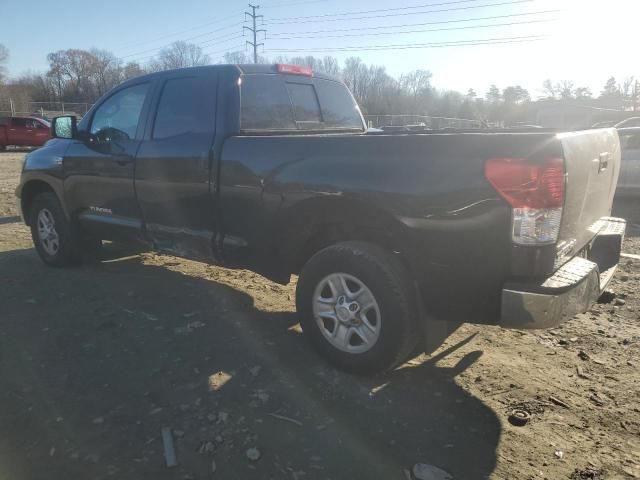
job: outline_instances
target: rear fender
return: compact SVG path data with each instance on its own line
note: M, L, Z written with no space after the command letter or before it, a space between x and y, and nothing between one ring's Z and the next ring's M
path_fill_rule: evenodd
M375 243L389 250L401 252L405 250L406 238L406 226L385 210L356 200L332 197L315 197L280 211L274 223L273 246L275 252L274 256L289 273L297 273L308 259L316 252L329 245L341 241L359 240Z

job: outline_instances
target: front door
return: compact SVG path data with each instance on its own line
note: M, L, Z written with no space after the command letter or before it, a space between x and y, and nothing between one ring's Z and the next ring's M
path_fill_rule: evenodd
M29 145L32 146L42 146L50 137L49 127L44 123L37 119L27 119L26 123Z
M215 226L214 205L209 179L212 162L212 149L215 133L216 91L216 77L211 73L202 74L183 72L167 76L158 90L155 110L136 158L136 190L147 234L157 248L184 257L211 259Z
M141 236L141 215L135 198L134 181L134 161L144 129L144 124L151 94L152 82L144 82L122 88L111 95L94 110L84 130L78 132L81 140L73 141L64 156L65 188L65 199L71 214L77 217L84 228L100 238L115 240Z

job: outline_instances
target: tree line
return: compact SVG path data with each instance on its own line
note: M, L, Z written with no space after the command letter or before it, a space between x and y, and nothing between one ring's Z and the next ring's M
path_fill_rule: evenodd
M608 79L601 92L595 95L587 88L568 81L554 82L548 79L542 84L542 97L533 100L527 89L517 84L501 88L492 84L486 93L480 95L471 88L465 93L452 90L437 89L432 84L432 72L420 68L393 78L382 65L368 65L357 57L346 58L342 64L333 56L321 57L293 57L259 58L261 62L269 63L278 62L308 65L316 71L341 78L353 92L365 114L390 115L422 115L480 120L489 123L509 124L530 121L532 110L542 102L554 102L566 105L576 104L603 109L636 110L640 108L640 82L632 77L619 82L613 77ZM22 104L37 101L42 102L93 103L103 94L121 82L148 72L209 64L211 60L198 45L178 41L162 49L145 64L125 60L106 50L96 49L68 49L47 54L48 68L46 72L25 74L8 80L6 67L9 51L0 44L0 100L11 97L15 103ZM231 52L224 55L224 63L251 63L251 57L244 52Z

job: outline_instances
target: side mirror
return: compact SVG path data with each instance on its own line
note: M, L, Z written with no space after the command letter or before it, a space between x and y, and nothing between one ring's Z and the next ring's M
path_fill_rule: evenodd
M56 138L72 139L77 137L77 118L74 116L60 116L54 118L51 123L51 137Z

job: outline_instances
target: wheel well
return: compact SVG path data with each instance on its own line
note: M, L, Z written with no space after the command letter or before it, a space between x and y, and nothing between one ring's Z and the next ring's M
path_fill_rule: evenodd
M405 249L406 233L402 224L390 214L380 209L367 205L356 203L348 203L336 202L332 205L328 204L320 205L305 209L296 215L297 221L290 222L282 244L283 254L287 261L289 273L297 274L308 260L319 251L333 244L346 241L362 241L375 244L389 251L396 251L402 253Z
M46 192L51 192L55 193L54 189L46 182L39 180L31 180L24 185L21 195L21 207L25 221L28 225L30 215L29 212L33 201L37 195Z

